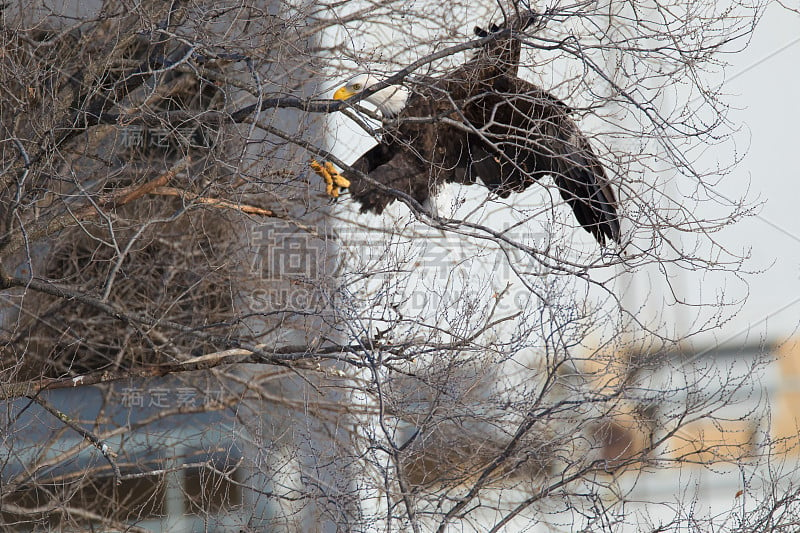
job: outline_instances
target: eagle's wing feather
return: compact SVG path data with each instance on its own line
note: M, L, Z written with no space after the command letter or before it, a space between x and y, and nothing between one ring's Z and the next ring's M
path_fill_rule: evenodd
M404 146L396 145L391 149L391 156L387 159L379 159L372 157L386 150L386 145L381 143L360 158L352 165L354 169L368 174L369 178L382 186L377 186L356 176L352 176L350 191L352 196L360 205L360 212L364 213L370 211L379 214L398 197L397 192L410 196L423 205L435 191L429 183L427 176L428 172L423 162Z
M571 207L578 221L585 230L591 233L600 244L604 246L606 238L618 242L620 237L620 228L616 208L616 198L605 174L604 168L592 150L587 138L575 127L565 145L567 152L558 158L555 162L558 169L553 172L554 180L562 197Z

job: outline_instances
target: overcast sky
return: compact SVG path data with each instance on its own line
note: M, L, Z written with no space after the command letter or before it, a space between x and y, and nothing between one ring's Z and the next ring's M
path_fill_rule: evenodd
M722 342L737 334L748 332L752 341L764 336L769 340L778 340L795 334L800 322L800 206L797 199L800 194L800 130L800 17L774 4L767 11L746 51L727 57L733 65L728 71L727 98L734 108L729 117L746 127L737 136L737 147L747 152L742 162L723 183L722 190L735 194L737 188L750 186L750 198L760 198L765 202L758 216L726 229L723 234L724 241L732 246L752 246L752 267L768 268L766 272L750 277L750 293L748 302L736 318L716 336Z

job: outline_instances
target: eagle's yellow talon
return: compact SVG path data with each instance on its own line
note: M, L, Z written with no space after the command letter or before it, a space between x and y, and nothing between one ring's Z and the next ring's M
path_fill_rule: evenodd
M351 184L350 181L340 174L340 173L331 162L325 162L325 170L329 173L331 178L333 182L337 187L342 189L349 188Z
M332 182L326 182L326 193L327 195L332 197L333 198L338 198L339 194L338 188Z
M309 164L311 169L323 179L326 185L326 193L333 198L338 198L340 193L340 189L349 188L351 183L338 172L332 163L326 161L323 165L313 159Z
M313 171L318 174L322 176L323 169L322 165L321 165L315 160L311 160L309 164Z

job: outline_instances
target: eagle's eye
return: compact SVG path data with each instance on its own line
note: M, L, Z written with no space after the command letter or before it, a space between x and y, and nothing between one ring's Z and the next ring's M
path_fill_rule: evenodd
M353 89L357 91L362 89L362 84L360 83L354 83L352 86Z

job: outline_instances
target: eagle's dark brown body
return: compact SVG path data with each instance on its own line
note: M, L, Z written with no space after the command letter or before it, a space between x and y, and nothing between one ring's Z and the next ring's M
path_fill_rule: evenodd
M608 239L619 242L620 233L615 196L608 182L604 168L572 118L566 105L542 89L517 77L519 42L515 39L504 39L481 51L465 65L441 77L425 80L415 85L403 111L387 123L387 130L379 144L361 156L352 166L386 187L382 189L352 174L345 174L351 182L350 193L361 205L361 210L379 213L398 196L391 191L399 191L423 204L447 182L471 184L479 181L502 198L524 190L544 175L553 177L562 197L572 208L578 221L602 246Z

